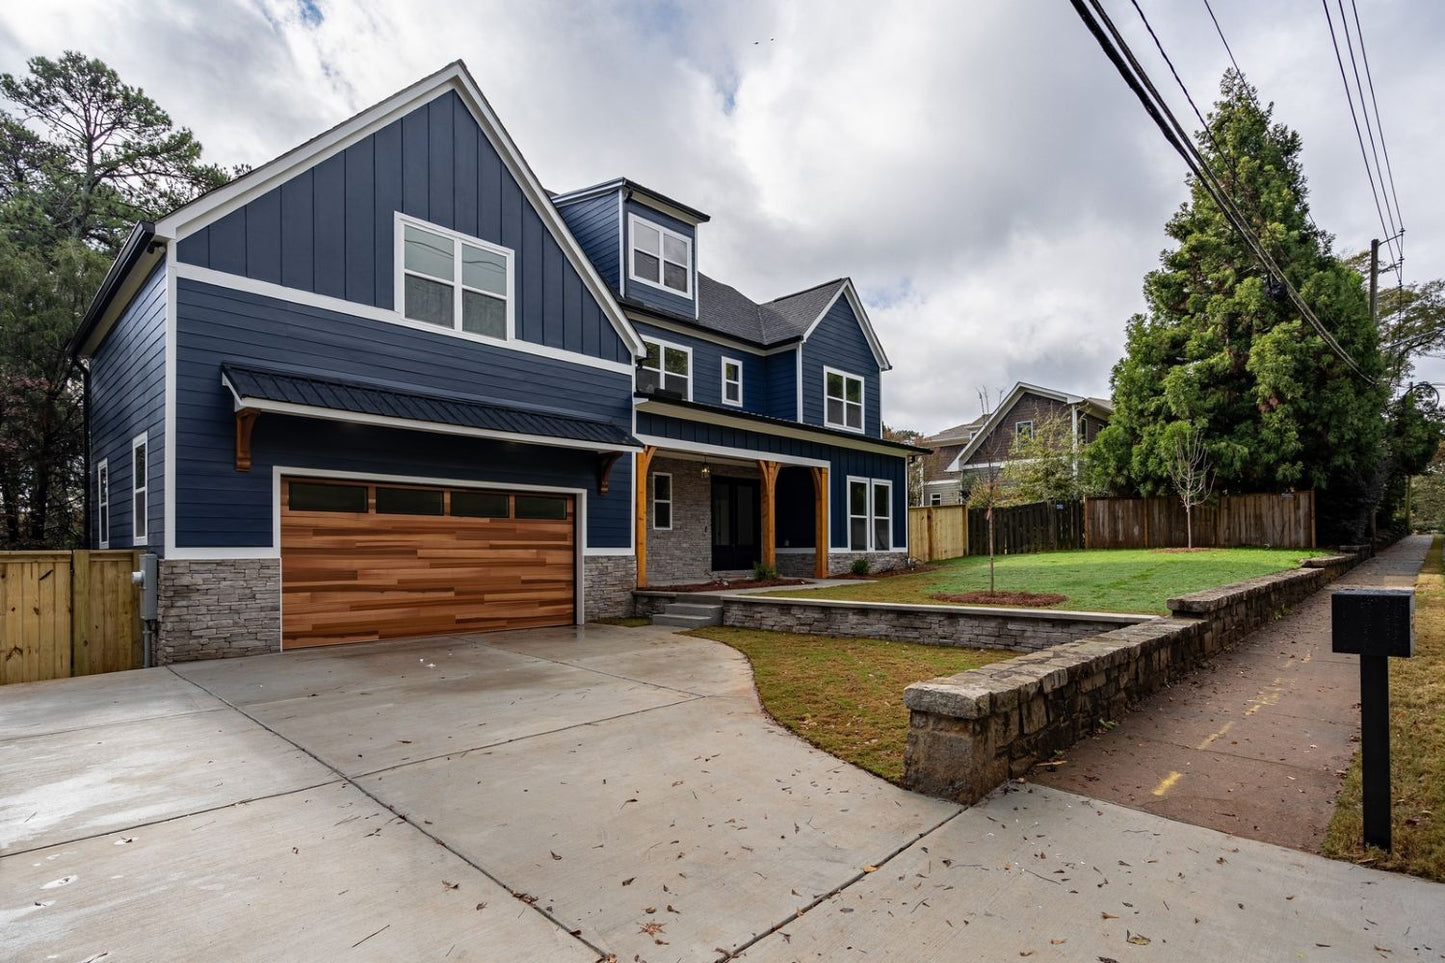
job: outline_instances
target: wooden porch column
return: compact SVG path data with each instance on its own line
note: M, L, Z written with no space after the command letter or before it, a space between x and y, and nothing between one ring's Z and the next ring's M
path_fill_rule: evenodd
M776 507L775 490L777 475L782 465L778 463L759 459L758 464L762 478L761 504L762 518L762 564L770 568L776 569Z
M814 578L828 578L829 572L828 552L830 537L828 521L829 517L828 504L828 469L824 467L811 468L815 490L815 557Z
M636 466L634 485L636 498L635 513L635 534L636 582L637 588L645 588L647 584L648 478L649 467L656 450L656 446L646 446L636 455Z

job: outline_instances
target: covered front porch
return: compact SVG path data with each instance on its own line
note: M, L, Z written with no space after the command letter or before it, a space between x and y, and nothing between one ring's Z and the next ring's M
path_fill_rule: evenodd
M829 465L825 461L792 456L753 457L751 452L694 445L648 444L637 456L637 476L645 482L637 487L636 526L637 587L694 583L750 575L758 563L786 575L823 578L829 575Z

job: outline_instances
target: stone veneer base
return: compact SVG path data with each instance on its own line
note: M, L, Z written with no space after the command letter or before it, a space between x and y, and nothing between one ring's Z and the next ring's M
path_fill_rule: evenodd
M280 651L281 626L280 559L159 560L158 611L160 627L154 650L155 664L256 655Z

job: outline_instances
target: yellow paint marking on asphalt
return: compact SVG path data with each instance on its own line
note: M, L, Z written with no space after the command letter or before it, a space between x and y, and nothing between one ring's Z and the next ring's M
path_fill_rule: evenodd
M1261 707L1278 704L1282 690L1282 678L1277 678L1254 699L1249 700L1250 706L1245 711L1244 716L1253 716Z
M1153 791L1153 795L1157 797L1161 797L1175 785L1182 777L1182 773L1178 772L1170 772Z
M1227 734L1232 728L1234 723L1232 721L1227 723L1216 732L1205 738L1195 749L1201 750L1205 749L1215 741Z

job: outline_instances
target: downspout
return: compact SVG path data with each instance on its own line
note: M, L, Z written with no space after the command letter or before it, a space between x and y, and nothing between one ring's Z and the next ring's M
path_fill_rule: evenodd
M93 544L94 527L92 517L93 504L92 477L90 371L88 362L77 359L76 363L80 370L82 383L82 428L84 441L82 454L83 472L83 547L88 550Z
M1071 406L1072 429L1071 444L1071 457L1073 472L1077 478L1079 473L1078 454L1080 448L1079 441L1079 416L1078 405L1076 404Z

